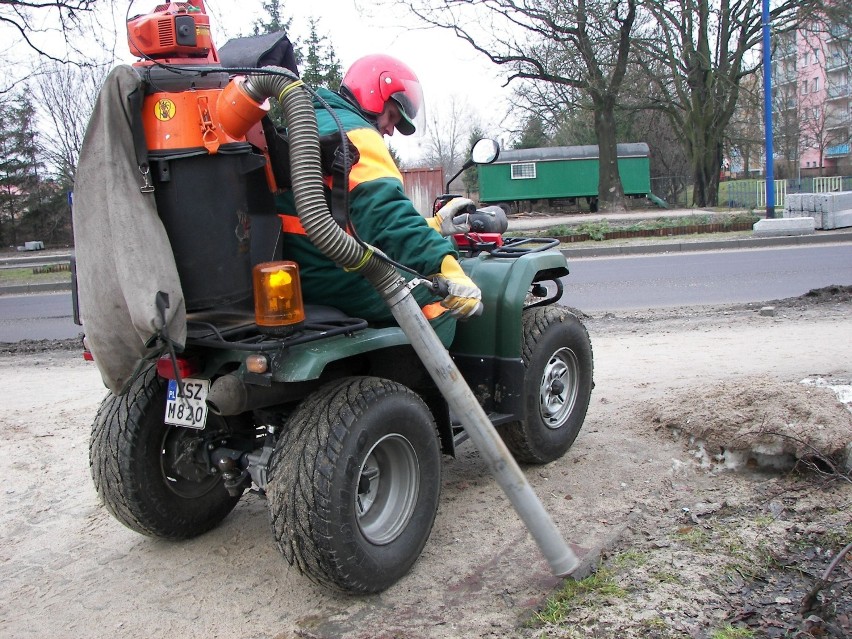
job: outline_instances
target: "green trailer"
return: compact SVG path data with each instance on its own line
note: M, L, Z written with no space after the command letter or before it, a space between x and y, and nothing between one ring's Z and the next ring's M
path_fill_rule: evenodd
M596 210L599 176L599 153L597 144L581 146L536 148L502 151L497 161L492 164L479 166L479 198L481 202L491 204L546 200L549 204L560 203L574 204L578 198L586 198L592 210ZM618 165L625 195L632 197L646 197L651 195L649 149L647 143L626 143L617 145Z

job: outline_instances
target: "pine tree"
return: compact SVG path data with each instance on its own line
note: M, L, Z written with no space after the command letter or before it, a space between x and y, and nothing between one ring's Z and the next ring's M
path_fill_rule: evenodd
M35 110L28 97L28 92L24 92L20 96L4 100L0 105L0 242L17 245L19 227L26 212L32 214L39 210L41 197L39 172L44 170L40 160L35 127Z
M342 77L341 65L327 35L319 33L319 19L313 17L309 21L309 34L304 46L292 28L293 17L284 17L284 3L280 0L262 1L262 8L268 18L255 21L253 28L255 36L284 30L293 44L296 61L300 71L300 76L310 87L324 87L334 91L339 88ZM284 118L280 105L273 103L269 116L276 126L284 126Z
M253 27L254 35L259 35L272 33L280 31L284 31L289 33L292 22L292 17L283 18L283 8L281 0L271 0L267 2L262 2L262 9L268 16L267 20L260 19L255 22Z
M466 194L470 196L479 192L479 174L478 170L468 170L462 175L462 180ZM468 140L469 144L467 148L472 149L476 142L486 136L479 125L474 125L470 133Z
M317 31L317 26L318 20L312 17L309 21L309 32L306 44L306 51L304 57L304 64L301 70L301 78L309 85L315 87L320 86L324 77L321 61L321 56L324 37L319 35Z
M326 52L324 66L324 71L325 75L324 86L333 91L338 91L342 80L343 73L339 58L338 59L333 48L329 45Z
M323 87L333 90L338 89L342 78L341 66L327 35L318 33L319 19L312 17L309 21L309 33L304 54L304 64L301 75L302 79L312 87Z
M544 128L544 124L541 117L535 114L529 116L524 123L520 136L515 146L516 149L524 149L544 147L548 145L548 136Z

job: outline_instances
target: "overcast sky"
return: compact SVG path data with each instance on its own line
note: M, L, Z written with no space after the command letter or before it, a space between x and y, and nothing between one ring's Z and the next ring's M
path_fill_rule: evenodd
M284 1L285 14L293 17L293 28L302 38L307 34L309 17L319 18L320 33L329 35L344 70L360 56L370 53L387 53L400 58L416 72L424 88L427 114L436 109L440 112L442 106L452 95L469 101L472 108L479 113L483 125L495 135L499 132L511 90L501 88L502 82L494 65L464 42L446 30L417 28L413 18L403 13L392 15L390 11L377 9L375 3L368 0L298 1ZM206 8L224 37L213 31L217 42L223 43L232 36L250 33L252 24L260 15L260 0L205 0ZM396 133L391 142L407 160L417 156L419 140L416 135L408 139Z
M284 0L284 15L293 17L293 30L297 37L306 38L308 31L308 18L319 18L319 31L330 38L344 70L357 58L368 53L387 53L400 58L416 72L424 88L427 115L446 112L444 106L454 95L458 104L467 101L486 131L498 137L505 136L504 116L508 111L509 89L502 88L498 69L459 38L444 30L418 28L415 20L402 9L393 12L380 8L373 0ZM99 38L89 33L77 43L87 56L94 55L103 44L112 49L118 62L134 62L127 47L124 25L129 6L131 15L146 13L162 2L155 0L136 0L132 3L122 0L102 0L99 31L104 31ZM232 37L251 34L253 23L261 16L261 0L204 0L211 18L214 41L219 47ZM35 59L30 49L22 45L11 27L0 25L0 52L7 58L16 58L19 63L6 66L4 82L27 75L15 73L29 67ZM395 134L391 142L405 160L415 160L420 154L421 141L418 135L407 137ZM63 41L57 31L31 34L29 38L58 57L64 56ZM50 15L46 12L35 12L37 16ZM50 27L36 22L35 27Z

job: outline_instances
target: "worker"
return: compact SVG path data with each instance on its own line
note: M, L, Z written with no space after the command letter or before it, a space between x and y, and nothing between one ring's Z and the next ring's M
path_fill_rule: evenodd
M456 198L445 205L437 215L428 219L423 217L404 193L401 173L393 161L382 136L398 131L405 136L415 132L418 113L422 115L422 95L420 83L411 69L399 60L386 55L369 55L355 61L345 74L338 93L318 88L317 93L334 111L357 154L348 178L349 220L358 237L395 261L425 275L444 279L449 294L441 301L421 285L414 289L415 298L443 343L448 346L455 334L455 319L463 319L479 311L482 306L480 290L461 268L455 247L445 236L467 231L466 226L453 221L473 203L468 199ZM283 224L283 256L299 264L304 300L309 303L335 306L350 315L379 323L393 321L389 307L368 281L357 273L344 271L321 253L306 236L297 216L292 192L286 191L275 199ZM319 100L314 101L320 135L337 134L339 125Z

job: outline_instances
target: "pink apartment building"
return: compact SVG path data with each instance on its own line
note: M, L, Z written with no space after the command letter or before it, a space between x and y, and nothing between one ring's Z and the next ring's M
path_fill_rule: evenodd
M773 60L774 134L776 162L785 161L802 176L815 176L852 175L852 159L850 155L850 134L852 130L852 65L852 47L849 29L845 27L821 27L778 35L774 40Z

